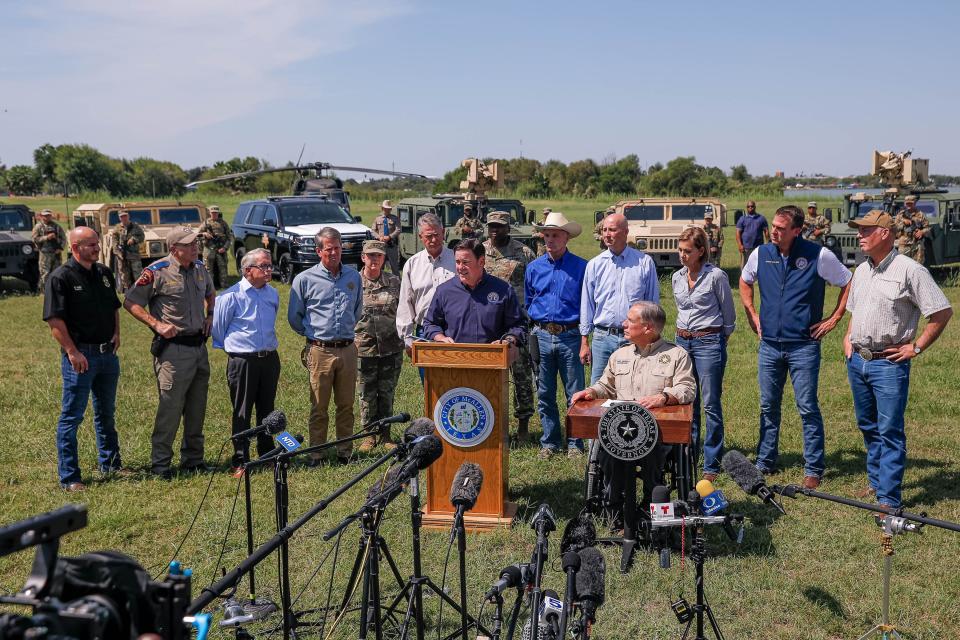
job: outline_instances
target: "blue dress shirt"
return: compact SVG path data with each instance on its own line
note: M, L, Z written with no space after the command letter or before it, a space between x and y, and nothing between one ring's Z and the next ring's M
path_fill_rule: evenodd
M703 264L692 289L688 285L688 267L683 267L672 275L672 287L678 311L676 328L693 332L720 327L727 337L734 331L736 314L731 289L727 275L723 270L710 264Z
M582 336L589 335L595 326L621 328L631 305L640 301L659 303L660 295L655 263L648 255L627 245L620 255L615 255L608 249L589 261L586 268L580 311L580 332Z
M212 327L212 340L214 348L222 349L228 353L250 353L276 350L278 346L275 324L279 306L279 294L270 284L257 289L244 277L238 282L217 296L214 308L214 317Z
M335 276L326 269L321 262L297 275L292 283L288 311L288 321L292 329L309 340L329 341L342 340L353 340L355 336L355 326L362 313L362 283L360 273L351 266L341 264L339 273Z
M587 263L585 259L567 251L557 260L552 260L548 253L532 261L525 269L525 304L528 315L533 321L546 323L573 324L579 322L582 290Z
M524 334L519 306L515 291L507 282L485 273L473 289L467 288L457 276L438 286L423 322L424 337L432 340L437 334L441 333L459 343L480 343L487 344L500 339L508 333L516 338L518 343L523 341Z

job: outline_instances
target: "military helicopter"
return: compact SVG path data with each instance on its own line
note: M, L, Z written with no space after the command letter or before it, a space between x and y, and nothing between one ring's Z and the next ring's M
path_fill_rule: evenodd
M346 211L350 211L349 192L345 191L343 181L337 176L324 174L324 172L333 170L340 171L429 179L428 176L419 174L367 168L333 165L326 162L315 162L307 164L285 167L264 169L223 175L213 178L191 182L185 185L186 189L191 190L202 184L227 181L234 179L252 177L265 174L283 172L296 172L297 176L292 186L292 196L308 195L321 195L341 205Z

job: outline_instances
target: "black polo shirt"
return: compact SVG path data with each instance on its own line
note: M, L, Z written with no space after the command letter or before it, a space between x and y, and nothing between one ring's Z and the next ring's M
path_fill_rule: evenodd
M58 317L64 321L74 343L102 344L110 341L115 333L116 311L121 305L115 289L115 281L112 273L104 264L94 263L91 269L85 269L72 257L49 276L44 299L43 321Z

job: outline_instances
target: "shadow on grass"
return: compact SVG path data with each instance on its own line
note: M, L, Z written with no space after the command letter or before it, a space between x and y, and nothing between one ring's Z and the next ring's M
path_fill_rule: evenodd
M903 488L905 493L909 494L905 501L905 507L911 504L935 504L943 500L953 500L960 499L960 471L953 471L945 472L941 469L949 465L945 462L934 462L924 459L919 460L908 457L907 464L909 468L935 468L941 470L934 473L926 474L917 482L906 483ZM913 491L919 492L913 495Z
M811 603L827 610L836 617L846 619L847 617L840 602L832 595L821 587L806 587L803 591L804 597Z
M839 480L859 476L865 478L866 470L866 453L862 447L849 447L832 451L825 455L826 476L828 480L835 479ZM785 470L803 470L803 454L796 452L780 454L777 466L781 473ZM909 457L907 463L908 467L915 469L941 469L948 466L948 462ZM778 473L771 477L769 484L782 484Z

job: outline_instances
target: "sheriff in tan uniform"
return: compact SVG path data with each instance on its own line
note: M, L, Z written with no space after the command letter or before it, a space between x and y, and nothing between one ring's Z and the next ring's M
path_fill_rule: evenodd
M170 255L145 269L133 287L127 292L124 307L136 318L151 328L155 335L151 348L158 385L159 399L152 439L151 472L166 479L171 476L172 447L182 416L183 424L183 438L181 448L181 469L186 471L205 470L203 428L210 371L205 341L210 333L216 294L212 279L203 264L198 259L197 232L185 227L176 227L167 236Z
M384 244L387 259L393 274L399 277L400 271L399 248L399 240L401 232L399 217L392 213L393 207L390 200L384 200L381 205L381 213L373 220L373 230L376 238Z
M633 401L649 409L675 404L686 404L693 401L696 393L696 382L690 357L684 349L661 339L661 333L666 321L666 313L657 303L639 302L631 306L624 324L624 337L630 344L615 351L610 357L601 378L593 385L573 395L572 402L602 398ZM631 474L624 464L601 450L598 459L604 472L604 500L606 508L616 518L623 505L624 482ZM671 445L659 445L643 462L639 469L644 482L643 501L649 502L653 486L662 483L663 466Z

